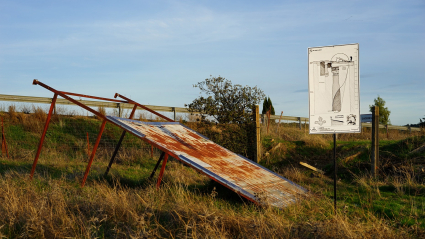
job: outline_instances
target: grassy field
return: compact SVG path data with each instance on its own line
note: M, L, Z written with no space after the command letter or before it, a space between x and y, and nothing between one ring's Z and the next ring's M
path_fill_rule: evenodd
M413 150L425 143L425 136L420 134L414 135L391 131L389 138L382 131L380 144L381 168L379 179L371 179L368 173L370 166L370 133L340 135L337 142L338 174L338 202L336 215L333 209L332 149L330 136L312 135L286 124L278 129L273 124L268 133L262 128L262 137L264 157L262 164L308 189L310 193L294 205L281 209L257 206L177 161L171 160L167 165L161 189L157 190L154 182L148 179L159 155L155 150L154 159L150 157L150 148L136 139L128 137L108 177L103 176L114 146L120 135L120 130L108 125L85 187L81 189L80 184L87 162L87 132L89 136L89 144L93 144L101 122L93 118L81 117L58 117L53 119L33 180L28 179L44 118L43 113L25 114L1 114L6 120L6 134L10 158L0 157L0 238L61 238L65 237L86 238L315 238L425 238L425 191L424 178L425 153L409 154ZM299 165L300 160L325 171L324 176Z

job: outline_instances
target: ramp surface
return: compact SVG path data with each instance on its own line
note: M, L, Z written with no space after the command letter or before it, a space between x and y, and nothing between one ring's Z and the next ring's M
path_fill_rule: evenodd
M304 194L306 190L300 186L250 160L214 143L204 136L193 130L177 122L144 122L111 116L107 116L108 120L113 123L131 133L154 145L206 175L218 182L250 200L261 204L268 203L277 207L284 207L296 201L300 194Z

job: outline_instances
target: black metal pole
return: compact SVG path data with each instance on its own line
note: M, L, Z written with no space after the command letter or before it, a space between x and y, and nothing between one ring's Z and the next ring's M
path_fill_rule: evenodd
M107 168L105 172L104 177L106 177L113 163L117 153L120 147L126 133L126 131L123 131L123 132L119 140L117 145L116 146L115 151L114 151Z
M333 154L334 162L334 212L336 215L337 203L337 171L336 154L336 135L334 132L333 138L334 142L333 146L334 146Z
M150 176L150 179L154 177L152 176L154 176L156 171L159 166L159 165L163 159L165 155L165 154L163 151L160 156L159 160L158 160L156 165Z

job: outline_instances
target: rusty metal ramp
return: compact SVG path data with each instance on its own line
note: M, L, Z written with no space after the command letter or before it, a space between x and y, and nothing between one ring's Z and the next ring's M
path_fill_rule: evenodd
M283 207L295 202L300 195L306 193L306 189L250 160L231 151L213 142L204 136L193 130L177 122L143 122L112 116L107 116L108 120L120 127L155 146L177 159L178 159L239 194L244 197L259 204L268 203L277 207Z

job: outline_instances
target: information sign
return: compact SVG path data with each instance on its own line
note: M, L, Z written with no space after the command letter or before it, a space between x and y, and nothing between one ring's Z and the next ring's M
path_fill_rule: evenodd
M361 132L360 117L359 68L359 44L342 45L319 47L308 48L309 109L309 130L310 134L358 133Z

